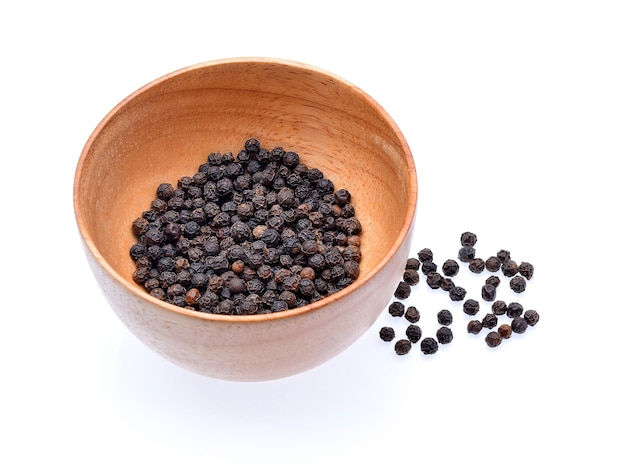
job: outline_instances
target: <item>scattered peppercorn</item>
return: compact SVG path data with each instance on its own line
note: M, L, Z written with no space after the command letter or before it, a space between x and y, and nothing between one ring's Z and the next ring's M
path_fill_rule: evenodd
M490 284L486 284L482 287L481 291L481 295L484 301L492 301L495 299L496 293L496 287Z
M501 266L501 261L495 256L490 256L485 262L485 268L490 272L496 272L500 270Z
M528 326L528 322L521 316L519 316L512 319L511 326L513 332L520 334L524 333L527 330Z
M423 263L425 261L432 261L433 259L433 253L431 249L427 248L424 248L418 252L418 256L419 260Z
M461 234L461 236L460 241L462 246L467 246L472 247L476 244L477 240L477 235L471 232L465 232Z
M460 247L458 254L458 259L462 262L468 262L475 258L475 254L476 252L474 248L469 246L465 246L461 248Z
M432 272L436 272L437 270L437 265L431 260L426 259L422 263L422 273L426 275L430 274Z
M405 355L409 353L412 347L412 346L411 342L407 339L399 339L395 344L394 348L397 355Z
M486 279L485 284L492 285L492 286L497 288L500 285L501 281L499 277L494 275L493 275Z
M435 289L436 289L440 288L443 277L438 273L433 271L434 272L429 272L427 275L426 281L430 288Z
M533 310L526 310L524 314L524 317L527 322L530 326L534 326L539 320L539 315L537 311Z
M404 315L405 311L405 305L400 302L394 301L389 305L388 310L389 314L394 317L400 317Z
M440 288L448 293L453 287L454 289L455 285L453 281L449 278L445 277L443 277L440 284Z
M510 259L510 252L507 250L502 249L500 250L499 250L496 256L500 261L502 263Z
M497 316L495 314L491 313L487 313L483 318L482 323L483 327L489 329L493 329L496 325L497 327L498 320Z
M394 293L394 295L396 298L401 300L406 299L410 296L411 292L411 287L408 283L404 281L400 281Z
M481 321L477 320L470 320L467 325L467 329L468 333L475 334L479 334L483 327L483 325Z
M485 261L480 258L473 258L469 263L469 270L475 274L479 274L483 272L485 268Z
M414 343L418 342L421 338L422 334L422 330L421 329L418 325L414 324L411 324L407 326L405 333L410 342Z
M405 269L419 270L421 264L419 260L416 258L409 258L407 261Z
M526 281L523 276L519 275L515 275L510 281L509 284L511 289L516 293L522 293L526 288Z
M383 341L388 342L392 341L395 337L395 333L394 329L390 327L385 326L380 329L379 334L380 337Z
M437 317L438 323L444 326L448 326L453 322L453 318L452 313L448 310L445 309L438 312Z
M511 326L508 324L503 324L499 326L498 331L498 332L503 339L507 339L511 337L513 331L512 330Z
M413 286L419 283L420 279L418 270L414 269L406 269L403 274L403 281L412 286Z
M446 344L450 343L453 339L453 334L451 329L445 326L443 326L437 330L436 335L437 341L441 344Z
M503 274L507 277L511 277L515 276L518 272L518 267L516 262L510 259L503 262L501 268Z
M492 331L490 332L489 332L485 338L485 340L488 346L492 348L496 347L500 345L502 341L502 338L498 332Z
M409 306L406 311L404 316L409 322L414 323L420 320L420 313L418 309L414 306Z
M507 303L501 300L498 300L493 302L492 307L491 307L494 314L500 316L498 315L503 315L505 314L507 309Z
M452 277L458 274L460 267L459 269L459 265L455 260L449 259L443 263L442 268L442 272L447 276Z
M426 355L431 355L436 353L438 349L438 344L436 340L431 337L427 337L422 340L422 341L420 345L421 351Z
M522 314L524 310L523 306L520 303L516 302L512 302L508 304L506 309L506 313L509 318L513 318L520 317Z
M474 299L467 299L463 304L463 312L469 315L476 315L480 309L480 305L478 301Z
M524 277L528 280L529 280L533 277L534 271L534 267L531 263L525 262L521 262L518 267L518 273Z
M449 292L449 296L452 301L461 301L465 298L466 292L465 288L458 286L454 286Z

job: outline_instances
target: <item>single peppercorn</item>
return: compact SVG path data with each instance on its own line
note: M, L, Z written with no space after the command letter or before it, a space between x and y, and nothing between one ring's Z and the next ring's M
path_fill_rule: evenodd
M472 247L476 244L477 240L477 235L471 232L465 232L461 234L460 241L462 246L468 247Z
M499 277L494 275L492 275L485 280L485 284L488 285L492 285L492 286L497 288L500 285L501 281Z
M485 268L485 261L480 258L473 258L469 263L469 269L472 273L479 274L483 272Z
M411 324L407 326L405 333L408 339L413 343L414 343L418 342L421 338L422 334L422 330L421 329L418 325L414 324Z
M483 325L481 321L477 320L470 320L467 325L467 329L468 333L477 335L478 334L479 334L483 327Z
M406 310L404 316L409 322L414 323L420 320L420 313L418 309L414 306L409 306Z
M502 343L502 338L498 332L492 331L490 332L489 332L485 338L485 341L489 347L493 348L498 346Z
M501 268L503 274L507 277L511 277L515 276L518 272L518 267L516 262L510 259L503 262Z
M418 256L419 260L423 263L425 261L432 261L433 259L433 253L431 249L427 248L424 248L418 252Z
M496 255L496 256L500 261L502 263L510 259L510 253L508 250L500 249Z
M426 275L430 274L432 272L436 272L437 270L437 265L431 260L424 260L422 263L422 273Z
M454 286L449 292L449 296L452 301L461 301L465 298L466 292L465 288L458 286Z
M405 268L406 269L418 270L419 269L421 264L419 260L416 258L409 258L407 261Z
M431 289L436 289L440 288L442 279L442 276L438 273L433 271L428 273L426 280L427 283Z
M477 314L480 308L480 305L478 301L474 299L467 299L463 304L463 311L468 315L472 315L472 316Z
M448 326L453 322L453 318L452 313L448 310L444 309L440 311L439 311L437 315L437 319L439 324L444 326Z
M498 300L493 302L492 307L491 307L494 314L499 316L500 315L504 315L506 312L507 306L506 302L505 302L501 300Z
M481 295L484 301L492 301L495 299L496 293L496 287L490 284L486 284L482 287L481 291Z
M526 288L526 281L523 276L519 275L516 275L511 279L509 283L511 290L512 290L516 293L522 293Z
M437 330L436 335L437 341L441 344L446 344L450 343L453 339L453 334L451 329L445 326L443 326Z
M395 344L394 348L397 355L405 355L409 353L411 349L412 345L410 341L407 339L399 339Z
M431 355L436 353L438 350L438 344L436 340L431 337L427 337L422 340L422 341L420 345L421 350L423 354L427 355Z
M485 262L485 268L490 272L496 272L500 270L501 266L501 261L495 256L490 256Z
M406 299L410 296L411 292L411 287L408 283L404 281L400 281L394 293L394 296L398 299L402 299L400 300Z
M394 329L390 327L385 326L381 328L379 332L379 336L383 341L388 342L392 341L395 337L395 333Z
M498 319L496 315L492 313L487 313L483 318L482 323L483 327L489 329L493 329L498 323Z
M405 311L405 306L400 302L394 301L389 305L388 310L389 314L394 317L400 317L404 315Z
M452 259L448 259L443 263L442 268L442 272L447 276L452 277L459 273L459 265L456 261Z
M524 318L530 326L532 326L536 325L539 320L539 315L537 311L533 310L526 310L524 313Z
M525 262L521 262L518 267L518 273L524 277L525 279L529 280L533 277L534 273L534 267L531 263Z
M455 286L454 282L449 278L445 277L441 279L440 287L441 289L447 292L449 292L452 288L456 287Z
M465 246L461 248L460 247L458 254L458 259L462 262L470 262L473 258L474 260L475 254L476 252L474 248L469 246Z
M418 284L420 280L419 273L416 269L406 269L403 274L403 280L410 285L413 286Z
M520 316L513 318L513 319L511 323L511 327L514 333L522 334L526 331L528 327L528 322L521 316Z
M520 317L522 314L524 310L523 306L520 303L516 302L512 302L508 304L506 309L506 313L509 318L513 318Z
M503 339L507 339L511 337L513 331L512 330L511 326L508 324L501 324L498 329L498 333Z

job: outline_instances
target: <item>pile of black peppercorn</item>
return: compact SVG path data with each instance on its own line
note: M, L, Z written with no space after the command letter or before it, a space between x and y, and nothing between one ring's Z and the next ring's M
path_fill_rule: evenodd
M486 280L481 289L481 299L492 303L491 312L486 314L480 319L471 319L467 325L467 333L477 335L485 329L489 330L484 340L489 347L496 347L501 344L502 340L510 338L514 333L521 334L539 321L539 314L534 310L527 310L518 302L507 303L501 300L496 300L497 290L502 280L495 274L501 272L503 276L509 280L509 285L512 291L519 294L525 290L527 282L534 276L534 266L528 262L518 263L511 259L510 251L502 250L484 260L476 255L477 236L471 232L465 232L460 236L461 247L458 252L458 261L467 263L469 271L478 275L486 271L492 273ZM401 338L395 342L395 352L399 355L406 355L422 337L422 331L416 323L420 318L420 312L413 306L406 308L402 301L410 296L412 288L420 282L420 271L430 289L445 291L453 302L463 302L462 307L464 314L474 317L480 312L480 302L473 298L466 298L467 292L465 288L455 284L452 278L457 275L460 269L459 262L453 259L448 259L442 264L440 272L430 249L424 248L418 252L417 258L408 258L403 276L394 293L395 300L388 307L389 315L396 317L405 317L410 324L405 329L406 338ZM437 353L439 344L449 344L454 337L449 326L454 319L450 310L442 310L437 313L437 319L440 326L436 333L436 338L428 337L421 340L420 349L425 355ZM395 330L389 326L383 326L379 333L381 340L389 342L396 338ZM498 319L505 314L511 322L498 325Z
M339 189L318 168L310 168L301 162L298 153L278 147L271 150L262 148L258 140L250 137L236 157L231 153L211 153L194 175L180 177L176 188L168 183L159 184L150 208L131 224L138 241L129 250L136 267L132 278L152 296L178 306L205 313L245 315L278 312L307 305L348 287L359 275L361 225L356 215L349 190Z

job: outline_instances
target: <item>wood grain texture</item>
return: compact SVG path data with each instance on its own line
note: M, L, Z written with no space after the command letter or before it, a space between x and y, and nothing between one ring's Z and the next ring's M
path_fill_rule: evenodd
M300 63L266 59L230 59L196 65L172 73L148 84L125 99L105 117L87 141L77 166L74 188L75 212L88 260L100 287L119 318L142 342L176 364L205 375L223 379L251 381L285 377L319 365L341 352L368 329L383 309L396 285L407 257L417 198L417 181L412 156L403 135L385 111L367 94L336 76ZM257 137L265 148L280 146L299 153L304 164L321 169L337 188L346 188L353 194L353 202L363 226L361 276L352 286L315 304L284 312L259 316L226 316L195 313L154 300L132 281L134 266L127 251L135 241L129 225L149 206L159 182L174 183L183 175L193 175L211 152L238 151L248 137Z

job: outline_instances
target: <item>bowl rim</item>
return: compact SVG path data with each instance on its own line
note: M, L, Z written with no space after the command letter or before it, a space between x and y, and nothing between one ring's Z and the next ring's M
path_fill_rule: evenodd
M171 312L191 318L217 322L246 323L274 321L311 313L332 303L343 299L356 289L368 283L388 264L404 242L411 230L415 218L417 199L417 177L414 160L408 144L399 127L383 107L367 93L357 86L335 74L315 66L292 60L266 57L233 57L201 62L175 70L149 82L130 94L109 111L92 132L82 150L77 163L74 179L73 194L74 214L81 238L85 246L103 270L116 282L139 299ZM361 275L349 286L318 301L305 306L272 313L246 315L230 315L199 312L174 305L158 299L139 289L115 270L105 259L98 249L88 233L79 201L79 195L82 178L83 166L93 144L101 132L121 109L135 98L150 89L164 82L191 71L238 63L248 63L280 65L329 77L348 87L373 107L380 116L393 131L401 144L409 174L409 206L396 239L391 247L384 256L368 273Z

